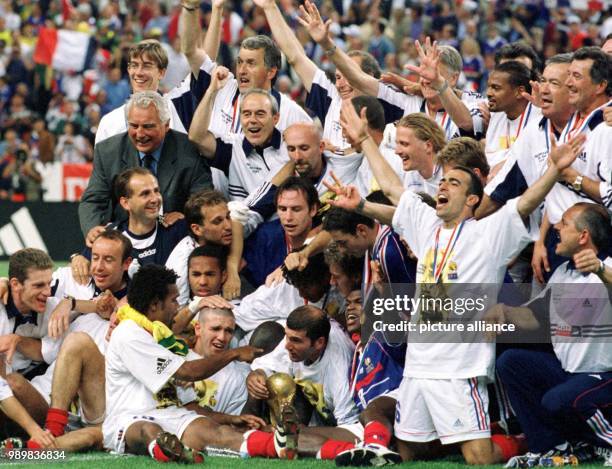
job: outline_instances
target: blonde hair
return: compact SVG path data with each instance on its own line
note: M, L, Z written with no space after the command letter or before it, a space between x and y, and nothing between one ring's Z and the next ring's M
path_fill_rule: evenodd
M444 132L440 126L433 120L422 113L413 113L405 116L400 119L397 124L398 127L406 127L411 128L418 139L427 142L431 142L433 149L436 154L446 145L446 140Z

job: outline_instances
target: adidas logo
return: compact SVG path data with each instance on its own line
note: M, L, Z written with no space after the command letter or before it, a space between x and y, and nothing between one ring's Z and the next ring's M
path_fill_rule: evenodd
M584 301L582 306L585 307L592 307L592 305L588 298L587 297Z
M11 221L0 228L0 256L4 255L9 256L15 252L26 247L31 247L40 249L45 252L49 252L37 228L35 223L26 207L22 207L10 216Z
M168 359L158 358L157 361L157 374L161 374L167 367L170 364L172 360Z
M458 419L454 422L453 427L456 428L460 428L464 426L463 422L459 419Z

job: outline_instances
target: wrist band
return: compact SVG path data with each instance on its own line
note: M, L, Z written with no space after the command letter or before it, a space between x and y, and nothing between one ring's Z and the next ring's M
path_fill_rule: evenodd
M74 311L76 308L76 301L75 297L67 295L66 297L65 295L65 299L69 299L71 302L71 308L70 306L71 311Z
M364 141L368 139L370 136L371 135L367 134L365 136L360 139L360 140L356 142L357 145L361 145Z
M605 271L605 264L604 262L600 260L600 263L599 267L595 273L597 275L602 275Z
M365 198L361 198L359 204L357 205L356 210L358 212L362 212L364 208L366 201L366 199Z
M338 47L334 44L330 49L324 51L325 55L329 57L331 57L335 52L337 48Z
M193 300L189 303L188 308L190 312L190 313L194 314L198 312L200 308L199 304L201 299L204 298L199 296L195 296Z

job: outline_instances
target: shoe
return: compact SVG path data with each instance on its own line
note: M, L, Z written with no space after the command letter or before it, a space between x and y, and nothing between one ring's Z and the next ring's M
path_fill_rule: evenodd
M544 467L559 467L568 465L573 466L592 461L596 457L594 448L591 445L581 442L572 447L569 443L566 448L562 450L556 449L551 450L540 458L540 465Z
M358 466L362 467L369 466L376 466L374 467L397 464L402 462L401 456L397 453L384 446L375 443L365 444L361 443L353 448L342 452L337 455L335 459L336 465L340 467L351 466Z
M596 458L603 459L604 463L604 467L612 467L612 449L605 447L594 447L594 457Z
M299 419L295 408L291 405L285 405L281 411L281 421L277 426L274 433L274 444L277 454L280 459L286 459L290 460L297 459L298 453Z
M533 453L529 452L523 455L513 457L508 460L504 467L507 468L529 468L538 466L540 463L541 453Z
M190 448L184 445L176 435L166 432L161 432L156 439L157 444L166 457L175 462L190 464L191 463L204 463L204 453Z

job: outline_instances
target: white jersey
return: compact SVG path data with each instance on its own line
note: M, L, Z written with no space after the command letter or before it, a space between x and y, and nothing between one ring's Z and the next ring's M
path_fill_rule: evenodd
M486 141L485 152L489 166L492 167L505 160L509 151L514 143L529 124L531 122L539 122L542 117L540 109L529 103L520 115L514 119L509 119L505 112L492 112L486 134Z
M402 196L395 212L392 225L395 231L405 239L418 259L417 280L423 294L428 284L436 284L433 263L436 256L436 270L441 269L440 278L441 283L502 284L507 265L530 241L537 239L538 225L529 219L529 230L517 212L517 199L512 200L494 214L481 220L467 219L455 229L447 229L442 226L442 221L436 214L435 209L427 205L414 193L406 191ZM492 376L494 361L494 343L418 343L408 341L404 376L437 379L470 378L481 376ZM419 314L413 314L412 321L419 322Z
M230 200L242 200L246 198L263 184L271 179L289 160L286 147L278 129L274 129L270 144L259 153L242 134L231 134L217 139L216 153L212 165L221 170L228 178Z
M323 70L317 69L313 77L311 89L306 99L305 106L313 112L319 119L323 127L323 138L339 149L344 150L351 147L348 141L344 138L340 121L340 112L342 104L342 100L334 83L331 82Z
M240 415L248 396L246 385L246 378L251 368L241 363L233 361L207 379L194 382L192 387L186 390L183 388L178 388L180 398L182 402L195 401L200 406L218 412L233 415ZM187 356L187 360L201 359L202 357L193 351Z
M284 321L294 309L309 303L299 295L298 290L284 281L269 287L264 284L242 299L237 307L233 310L237 325L244 331L251 331L265 321ZM310 304L323 310L333 317L339 311L342 304L342 300L337 291L332 288L318 302Z
M612 308L607 290L598 276L594 274L584 275L574 268L569 260L555 269L546 287L536 299L543 298L550 293L550 320L553 348L564 370L570 373L595 373L612 371L612 343L609 338L612 325ZM608 257L604 262L606 266L612 267L612 258Z
M321 357L309 366L301 362L292 362L285 347L285 338L281 341L273 351L268 354L255 359L251 365L252 370L262 369L268 376L276 372L288 373L299 383L307 383L308 388L319 397L322 396L325 406L323 410L334 417L335 424L339 425L357 422L359 413L353 401L348 376L353 357L354 345L338 324L332 320L328 343Z
M193 236L187 235L175 247L170 254L166 262L165 266L169 269L173 270L177 275L176 284L179 292L179 296L177 300L179 305L184 305L188 303L190 299L190 288L188 276L188 258L192 251L198 246Z
M235 135L243 136L240 121L240 107L242 98L238 88L238 83L233 74L230 74L227 83L217 94L214 101L210 123L208 130L218 138L228 139ZM305 122L312 122L312 120L304 110L296 102L286 95L279 93L274 89L269 91L279 104L279 119L276 128L281 132L294 123ZM206 77L203 91L204 93L210 84L211 74L217 64L207 57L202 65L200 73Z
M600 183L600 194L603 203L610 211L612 207L612 128L602 121L602 110L593 113L579 126L572 131L575 119L573 115L561 135L560 141L564 142L571 136L575 136L579 133L587 134L587 140L583 151L571 165L578 173ZM553 188L547 196L545 202L545 208L549 221L554 224L560 221L563 213L575 203L582 202L598 203L583 192L574 190L571 184L559 181Z
M55 359L56 347L56 340L47 335L49 317L61 300L50 296L47 300L44 313L38 314L33 312L28 315L21 315L9 296L9 302L7 306L0 302L0 336L12 334L16 334L22 337L27 337L41 340L41 352L44 361L49 364ZM25 372L34 362L18 351L15 351L11 365L6 364L7 373L12 371Z
M383 105L385 113L385 119L387 123L395 121L406 115L413 113L423 113L428 115L425 98L406 94L396 90L380 82L377 96ZM473 134L477 136L482 135L483 129L483 123L482 114L478 106L484 100L479 94L471 92L463 92L460 99L466 107L472 116L473 128ZM445 110L440 110L435 113L433 119L443 130L447 141L461 136L461 131Z
M0 378L0 403L6 399L7 399L14 396L11 388L5 378L1 377Z
M143 415L157 408L180 404L177 397L172 397L172 387L176 396L176 389L171 381L173 376L185 361L185 358L175 354L157 343L151 334L130 320L124 320L113 330L106 352L105 368L106 380L106 417L102 428L105 438L112 436L120 424L121 418L127 415Z

